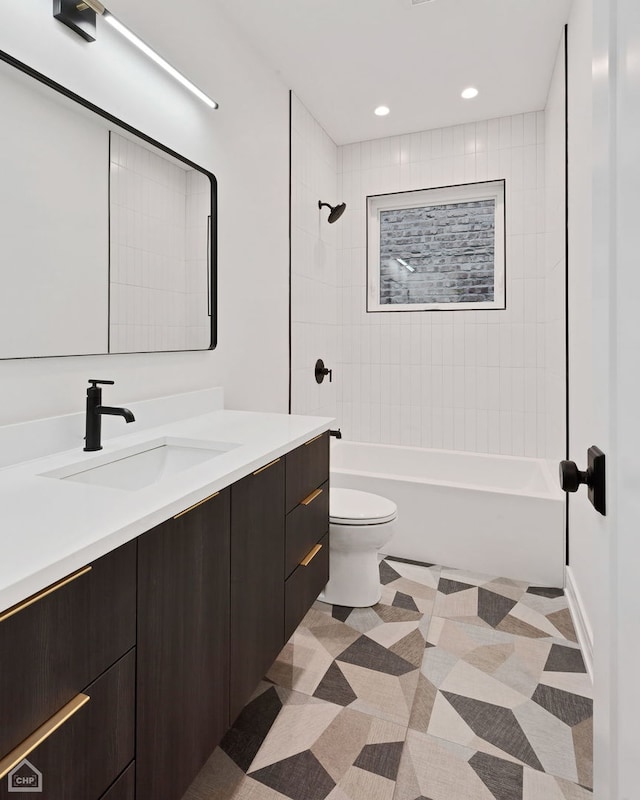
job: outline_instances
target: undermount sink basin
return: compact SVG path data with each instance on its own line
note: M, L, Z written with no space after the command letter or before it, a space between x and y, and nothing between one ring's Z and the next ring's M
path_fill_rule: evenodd
M106 487L134 491L147 487L175 474L214 459L229 452L241 445L225 442L203 442L188 440L164 438L101 456L90 461L79 462L44 474L42 476Z

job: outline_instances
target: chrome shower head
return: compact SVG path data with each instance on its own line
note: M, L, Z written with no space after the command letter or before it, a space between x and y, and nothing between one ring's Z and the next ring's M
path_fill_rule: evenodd
M324 206L330 209L328 220L329 223L334 223L341 217L344 212L346 208L346 203L341 203L335 206L331 206L330 204L320 201L318 201L318 208L320 209Z

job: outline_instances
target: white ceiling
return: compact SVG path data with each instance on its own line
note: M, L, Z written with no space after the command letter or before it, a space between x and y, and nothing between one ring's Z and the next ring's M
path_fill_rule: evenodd
M412 6L412 0L217 0L227 13L327 130L336 143L342 144L544 108L552 67L572 0L435 0ZM461 100L460 91L471 84L481 91L474 100ZM372 110L381 103L391 107L391 114L384 118L375 117Z

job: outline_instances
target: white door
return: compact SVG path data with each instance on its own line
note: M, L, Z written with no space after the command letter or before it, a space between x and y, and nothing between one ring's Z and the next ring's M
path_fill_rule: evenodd
M584 468L586 459L585 444L598 444L607 454L607 517L601 517L587 503L586 494L572 497L572 539L583 534L591 547L591 585L583 585L591 600L594 651L595 719L595 797L599 800L635 800L640 797L640 525L640 205L640 3L636 0L592 0L592 204L591 267L583 278L591 282L591 336L570 344L570 355L591 369L591 393L579 371L570 378L572 444L571 458Z

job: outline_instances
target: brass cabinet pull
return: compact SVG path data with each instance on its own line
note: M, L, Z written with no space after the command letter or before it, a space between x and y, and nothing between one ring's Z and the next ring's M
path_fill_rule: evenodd
M273 461L260 468L252 473L255 476L268 469L281 461L281 458L278 458Z
M301 501L301 505L307 506L311 504L316 498L322 494L323 490L322 488L318 488L307 497Z
M310 552L300 563L304 567L308 566L315 557L320 551L324 545L317 544Z
M6 776L10 771L48 738L90 700L89 696L81 693L75 697L0 761L0 780Z
M304 443L304 446L307 446L320 439L325 435L325 431L310 440Z
M218 491L196 503L184 510L180 512L173 517L174 520L188 513L202 505L206 503L210 500L216 497L221 493Z
M92 566L86 566L55 583L38 593L17 604L0 614L0 623L23 610L29 606L35 603L92 570Z

